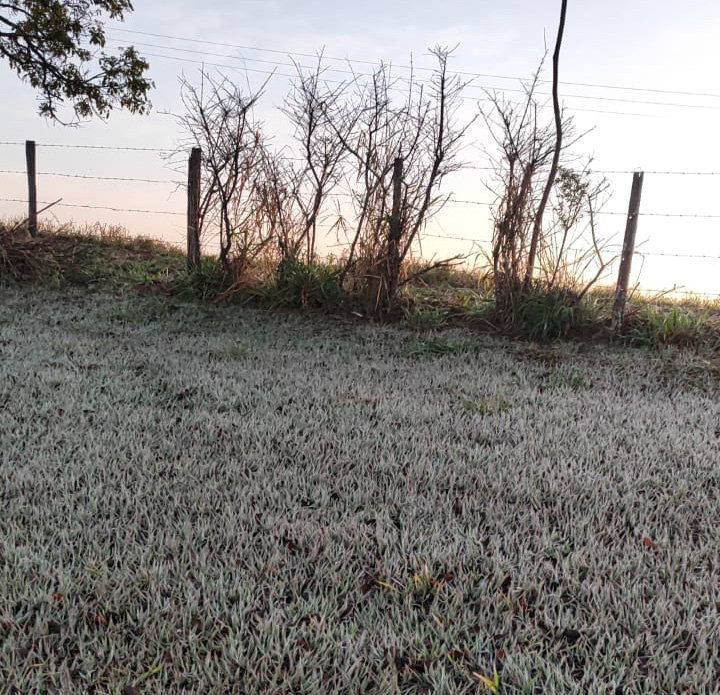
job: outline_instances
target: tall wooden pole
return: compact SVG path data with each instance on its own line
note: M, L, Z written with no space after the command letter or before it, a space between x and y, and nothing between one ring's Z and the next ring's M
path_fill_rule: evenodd
M188 170L187 207L187 265L189 270L197 269L200 265L199 220L201 181L201 167L202 157L200 148L194 147L191 151Z
M27 177L28 179L28 230L31 237L36 237L38 233L37 228L37 195L36 172L36 142L28 139L25 144Z
M633 254L634 250L644 173L640 172L634 172L626 224L625 234L613 307L612 324L612 330L616 330L621 327L624 319L625 307Z

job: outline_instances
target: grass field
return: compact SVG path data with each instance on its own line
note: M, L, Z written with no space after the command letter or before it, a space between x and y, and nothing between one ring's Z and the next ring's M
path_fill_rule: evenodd
M63 290L23 286L0 288L0 689L3 693L218 693L599 694L720 693L720 393L713 372L700 357L671 350L626 350L590 345L533 345L456 329L433 333L246 308L182 302L150 293L67 287Z

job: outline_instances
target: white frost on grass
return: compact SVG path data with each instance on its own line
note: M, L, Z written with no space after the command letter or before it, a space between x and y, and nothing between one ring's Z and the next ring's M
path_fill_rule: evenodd
M720 408L718 389L689 357L602 348L539 348L455 331L434 336L432 345L410 332L244 309L179 305L149 297L124 299L100 293L2 289L0 295L0 679L5 693L118 693L128 685L147 693L479 693L497 670L501 693L709 693L720 684Z

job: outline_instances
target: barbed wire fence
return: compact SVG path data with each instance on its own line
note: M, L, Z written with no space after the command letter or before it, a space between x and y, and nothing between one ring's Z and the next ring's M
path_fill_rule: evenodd
M187 218L186 197L187 182L176 178L155 178L144 176L93 175L68 171L36 171L33 176L85 182L90 181L152 185L171 187L174 192L182 191L182 205L175 209L161 209L114 204L106 205L66 201L65 196L56 200L35 200L35 205L72 210L93 210L134 215L150 215L169 218L175 222L174 227L185 229L184 225L177 224L180 218ZM165 158L178 152L173 148L45 143L35 143L38 148L68 149L149 153ZM642 259L655 257L660 258L720 261L720 254L674 252L669 250L657 251L635 248L631 254ZM720 220L720 214L687 213L683 212L640 211L636 214L641 218L658 218L692 220ZM475 249L485 244L488 248L493 239L426 231L421 237L452 242L465 242ZM643 172L647 176L668 177L720 177L720 171L690 171L651 170ZM674 285L670 288L652 288L642 287L642 292L719 298L720 293L697 292ZM449 197L445 204L449 206L476 206L491 209L494 203L486 201ZM27 197L0 196L0 203L10 203L28 206L33 193L29 189ZM176 246L185 246L186 233L170 236L166 233L155 236ZM29 178L29 169L0 169L0 177L20 176ZM631 170L593 170L593 174L610 175L628 175L637 173ZM0 141L0 147L27 147L28 142L12 141ZM597 215L626 217L628 213L616 210L610 211L601 210ZM465 169L473 171L492 171L494 167L469 165ZM341 248L348 245L341 242L334 244L326 244L326 250ZM131 232L134 225L124 221L123 226L129 227ZM620 248L623 244L612 244L606 248ZM465 257L473 255L469 248ZM340 197L349 194L336 194Z
M186 183L176 178L156 178L145 176L128 176L98 175L68 171L37 171L32 173L42 181L46 178L68 182L73 181L83 184L92 181L110 184L131 184L139 186L156 185L160 191L163 185L170 193L184 191L178 200L183 202L175 209L115 203L103 204L81 202L67 197L67 187L58 192L57 186L46 186L53 194L35 200L35 206L48 206L44 209L63 209L71 213L95 210L123 215L120 225L132 232L138 226L132 219L128 220L127 216L151 215L160 219L167 218L160 233L148 233L144 235L158 238L177 246L185 246L185 235L182 223L187 214L183 210ZM33 148L46 149L89 150L107 153L114 152L148 153L155 157L167 157L175 152L175 148L47 143L33 143ZM18 196L20 183L12 187L17 195L1 195L0 203L9 203L23 205L26 212L21 213L29 224L32 213L30 202L34 188L30 180L30 165L26 160L26 168L0 168L0 178L19 177L28 178L23 197ZM0 147L28 147L30 141L0 141ZM109 194L115 199L123 197L127 200L139 197L113 191ZM143 220L143 228L152 226L148 220ZM88 190L84 187L81 194L86 198ZM6 192L9 186L3 185L0 190ZM100 191L93 191L94 196Z

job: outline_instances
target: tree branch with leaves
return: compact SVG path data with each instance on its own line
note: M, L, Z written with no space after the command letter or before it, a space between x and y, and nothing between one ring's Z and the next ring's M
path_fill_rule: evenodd
M68 104L74 113L71 123L94 116L106 119L114 108L123 108L133 113L147 113L150 108L148 95L154 84L146 75L149 65L137 52L133 46L121 47L114 53L107 52L104 19L121 20L134 8L129 0L0 0L0 54L17 74L39 92L39 114L63 123L60 108Z

